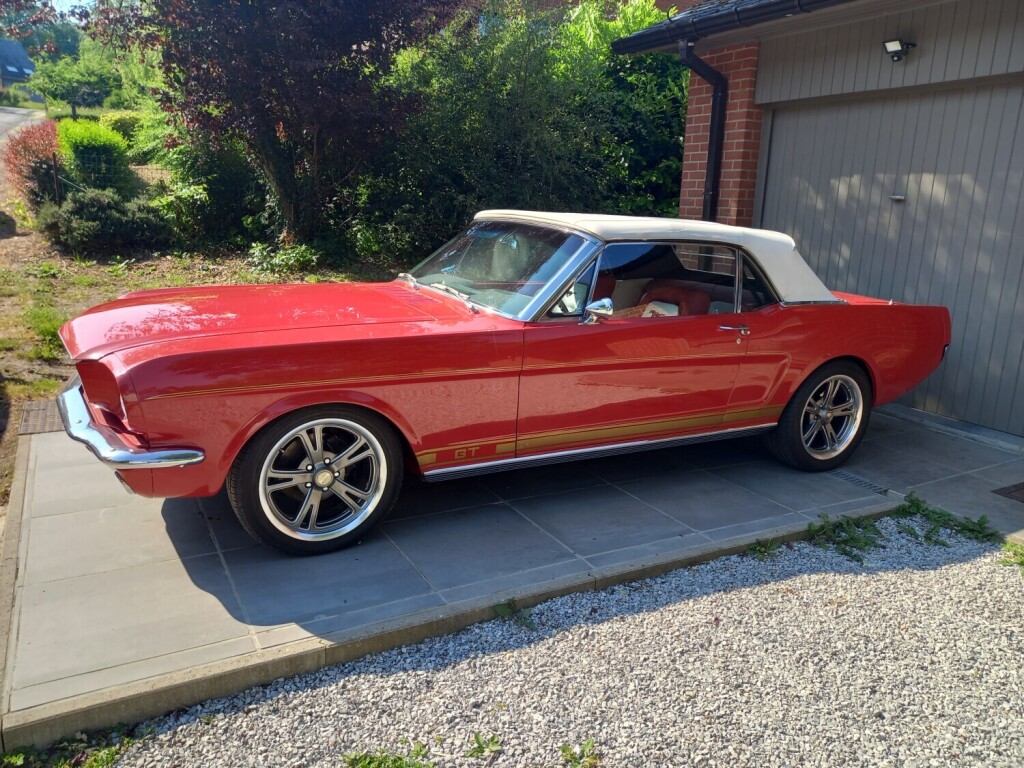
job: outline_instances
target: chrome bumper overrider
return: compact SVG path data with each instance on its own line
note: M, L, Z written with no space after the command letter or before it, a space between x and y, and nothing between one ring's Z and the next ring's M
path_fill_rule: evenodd
M75 440L84 443L102 462L115 469L149 469L175 467L199 463L205 459L203 451L193 449L175 449L145 450L126 445L112 429L93 421L83 396L80 378L76 375L56 399L66 433Z

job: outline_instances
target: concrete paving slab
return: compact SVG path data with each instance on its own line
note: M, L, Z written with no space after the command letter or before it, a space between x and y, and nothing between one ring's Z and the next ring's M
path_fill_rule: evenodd
M697 470L692 472L662 476L624 483L619 486L626 492L695 530L706 531L753 520L784 515L791 510L708 471Z
M889 489L905 492L912 486L949 476L951 468L930 459L925 452L893 449L888 447L888 440L864 441L852 458L844 466L845 470L865 476L870 476L873 481Z
M973 516L986 512L1003 530L1024 530L1024 505L992 494L992 489L1024 480L1024 452L1005 442L967 439L886 414L876 414L860 454L846 467L848 478L796 473L770 461L754 440L696 446L437 484L409 482L393 515L369 541L350 550L315 559L284 558L250 541L222 495L211 499L161 502L130 497L87 451L59 433L21 437L10 527L20 539L5 542L0 570L12 609L0 638L6 636L6 670L0 712L6 745L48 741L77 729L136 719L259 683L461 627L494 616L493 605L513 597L525 605L552 596L651 575L744 548L757 539L800 536L819 514L873 515L895 504L863 485L912 489L928 502ZM61 455L60 471L49 459Z
M574 553L505 504L496 504L385 523L383 527L386 534L409 559L434 589L440 591L575 559Z
M616 483L673 473L689 471L699 467L691 460L695 452L690 448L670 448L662 450L608 457L587 462L587 469L608 483Z
M168 560L177 560L215 552L215 546L195 500L165 500L151 499L133 505L48 515L31 519L29 529L34 544L29 551L25 580L29 584L74 577Z
M523 499L512 504L519 512L568 548L587 559L591 555L643 544L651 541L693 533L692 529L614 486L601 486Z
M183 561L175 560L21 586L19 599L21 611L12 688L16 689L160 656L248 635L248 626L234 617L239 610L225 611L223 594L230 594L230 585L217 555L207 555Z
M512 500L605 484L604 480L590 471L589 462L573 462L536 468L505 472L487 476L482 479L487 488L504 500Z
M1003 488L1024 482L1024 457L980 470L972 473L976 476L990 481L995 484L995 488Z
M266 547L251 547L223 552L223 562L231 578L228 591L217 595L228 611L240 603L241 611L237 618L255 627L267 628L285 624L298 625L431 592L431 587L388 538L377 532L357 545L328 557L293 558Z
M756 494L797 512L817 509L831 505L872 496L872 493L849 483L822 473L808 473L784 466L779 466L778 462L763 460L730 467L720 467L710 471L715 476L727 480Z
M892 450L904 452L914 451L934 462L944 465L957 472L973 471L1001 464L1017 457L1002 449L982 443L968 437L957 437L929 430L905 433L894 436L886 442L886 447Z

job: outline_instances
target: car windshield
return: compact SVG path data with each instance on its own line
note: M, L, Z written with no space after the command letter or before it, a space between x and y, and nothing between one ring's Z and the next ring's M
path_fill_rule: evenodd
M411 274L420 284L434 287L509 316L517 316L557 273L585 242L583 237L555 229L523 223L481 221L473 224L468 230L445 245L412 270Z

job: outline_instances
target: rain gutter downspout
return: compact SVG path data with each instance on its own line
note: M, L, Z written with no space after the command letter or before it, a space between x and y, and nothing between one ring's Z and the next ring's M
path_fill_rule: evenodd
M708 146L702 209L702 221L716 221L720 187L725 128L725 117L728 93L728 82L725 75L697 56L694 51L694 42L682 39L679 44L679 52L682 62L712 87L712 95Z

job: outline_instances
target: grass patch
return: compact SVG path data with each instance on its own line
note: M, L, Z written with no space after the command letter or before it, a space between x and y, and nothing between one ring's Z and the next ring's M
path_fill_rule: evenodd
M62 740L43 750L32 748L20 748L0 755L0 768L12 768L16 766L23 768L107 768L114 765L118 759L134 741L124 729L114 729L97 732L89 735L78 733L74 738Z
M28 354L32 358L48 362L56 362L64 357L64 348L57 331L67 319L51 304L37 297L24 312L24 319L30 330L34 333L38 340L29 350Z
M12 401L21 401L53 398L63 385L62 381L50 378L42 378L33 380L23 380L7 379L0 382L0 386L6 399Z

